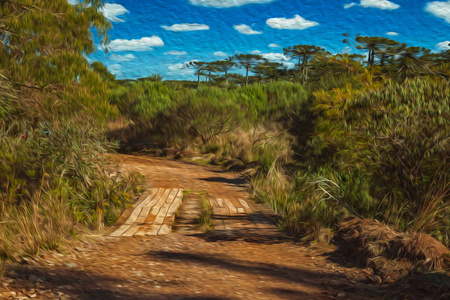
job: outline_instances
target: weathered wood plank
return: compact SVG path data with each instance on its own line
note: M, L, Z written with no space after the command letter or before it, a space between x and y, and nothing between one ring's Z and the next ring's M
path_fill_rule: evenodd
M170 192L169 196L167 197L165 202L161 207L153 223L154 224L163 224L164 219L166 216L168 211L178 192L178 189L171 189Z
M152 208L151 215L154 216L153 222L149 225L142 226L141 229L136 232L135 235L157 235L163 226L164 220L166 216L168 211L175 199L180 189L173 189L171 190L167 190L169 193L164 202L158 202L160 206L157 212L153 210ZM170 228L168 228L165 227L162 232L170 233ZM154 214L156 212L156 215Z
M142 210L141 211L138 217L135 222L131 225L127 231L122 234L124 236L133 236L139 229L139 228L144 222L153 206L157 203L160 199L157 194L159 193L155 193L154 197L149 201L143 204Z
M170 189L166 189L157 202L152 208L150 212L145 220L143 225L141 225L139 229L133 234L137 236L146 235L156 235L161 226L161 223L157 226L155 226L154 222L161 208L166 202L171 190Z
M158 189L153 189L149 195L147 196L145 200L135 207L133 211L124 224L117 229L117 230L110 234L110 236L119 236L126 232L132 225L137 219L142 210L142 207L146 204L152 200L153 196L157 193Z
M183 190L181 188L176 195L167 212L166 216L160 229L158 232L158 236L159 235L169 234L171 230L173 223L174 223L175 215L182 203L183 194Z
M248 204L254 212L258 212L259 210L255 203L252 201L251 200L247 201Z
M249 205L246 200L242 199L238 199L238 200L244 208L246 213L252 213L253 211L251 207Z
M218 204L218 206L222 208L226 207L224 204L224 202L222 198L216 198L216 200Z
M226 208L217 207L213 207L213 215L230 215L229 210L226 206Z
M219 206L215 199L213 198L209 198L208 200L211 205L213 208L213 210L216 206L216 208L219 207Z
M224 202L225 204L229 209L231 215L236 214L238 214L238 211L236 207L229 199L225 199Z
M171 190L170 189L166 189L163 194L159 200L153 207L144 222L147 224L153 224L156 217L158 215L161 208L165 203L169 195Z

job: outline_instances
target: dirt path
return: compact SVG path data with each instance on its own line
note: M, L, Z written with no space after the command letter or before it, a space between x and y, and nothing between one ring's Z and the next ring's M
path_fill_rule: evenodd
M379 295L379 288L364 281L363 270L343 265L333 255L334 247L318 245L306 248L297 244L278 230L271 220L270 210L265 206L251 202L244 182L236 175L213 166L203 166L160 158L123 156L118 157L123 167L132 169L145 175L149 188L172 190L177 189L191 190L191 195L182 206L173 232L166 235L147 236L143 235L110 237L111 230L77 245L73 250L65 249L62 253L44 252L38 257L26 260L14 270L9 272L0 285L0 299L170 299L373 299ZM200 234L192 223L200 209L199 197L194 196L201 192L206 193L214 211L213 220L216 229L214 234ZM130 216L125 216L123 222Z

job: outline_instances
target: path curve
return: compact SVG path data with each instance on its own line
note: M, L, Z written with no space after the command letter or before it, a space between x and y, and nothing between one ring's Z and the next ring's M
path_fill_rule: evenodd
M187 234L183 231L176 231L168 235L146 236L110 237L106 235L97 236L76 246L72 251L66 250L61 254L44 250L41 255L28 261L6 276L6 285L0 285L0 299L8 290L29 299L218 299L370 299L380 294L378 287L364 282L363 270L349 267L334 261L331 255L334 247L319 245L306 248L287 238L272 225L272 233L264 238L247 238L248 234L235 239L235 231L226 238L216 238L203 234ZM196 191L207 191L210 198L249 199L245 184L239 177L216 166L204 166L161 158L121 155L116 157L122 166L145 174L148 187L171 189L190 189ZM15 299L11 293L9 299Z

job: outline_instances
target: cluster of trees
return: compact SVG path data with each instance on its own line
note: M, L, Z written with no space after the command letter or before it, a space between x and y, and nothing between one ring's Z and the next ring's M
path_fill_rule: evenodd
M225 82L227 86L230 81L247 85L251 82L264 82L282 80L305 83L309 81L314 81L327 74L340 74L351 71L348 67L353 64L367 64L367 67L373 68L378 67L379 72L403 81L410 76L432 74L448 79L450 74L448 67L443 64L450 62L450 50L439 52L433 52L428 48L411 46L388 38L380 37L357 36L353 41L346 33L344 42L368 55L352 54L332 54L323 48L312 45L295 45L283 49L284 54L297 62L293 68L289 68L283 63L270 61L261 55L253 54L237 54L226 59L211 62L193 61L186 64L184 68L193 68L197 77L197 87L199 87L201 75L206 77L209 84L214 83L219 84ZM245 76L238 73L230 73L237 68L245 70ZM254 76L249 75L250 71Z

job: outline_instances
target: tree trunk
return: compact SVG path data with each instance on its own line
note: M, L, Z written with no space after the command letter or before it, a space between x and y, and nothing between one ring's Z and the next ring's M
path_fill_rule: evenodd
M248 80L249 66L246 66L246 86L248 86Z
M372 49L370 49L369 52L368 64L369 66L373 66L374 62L374 50Z
M302 67L302 83L305 84L307 80L307 70L306 65L307 67L307 63L306 52L303 56Z
M199 89L200 83L200 74L198 74L197 87L197 91Z

